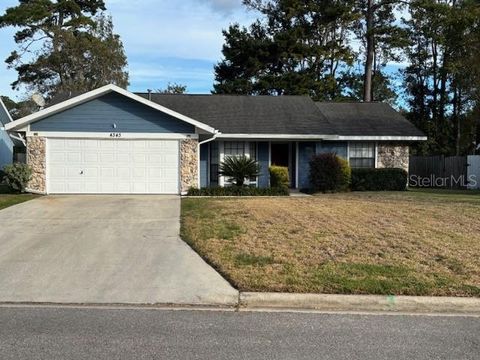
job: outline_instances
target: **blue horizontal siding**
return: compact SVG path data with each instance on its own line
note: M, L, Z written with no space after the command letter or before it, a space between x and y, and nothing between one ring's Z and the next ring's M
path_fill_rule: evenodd
M111 93L43 119L30 125L31 131L77 132L113 132L136 133L195 133L195 127L192 125L149 107L136 101L119 94ZM112 126L116 123L116 129Z

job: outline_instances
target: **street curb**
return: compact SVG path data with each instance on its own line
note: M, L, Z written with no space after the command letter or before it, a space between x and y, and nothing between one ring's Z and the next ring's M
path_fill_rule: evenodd
M404 296L357 295L313 294L271 293L241 292L240 295L239 310L293 310L345 312L372 312L413 313L448 314L463 314L480 315L480 298L442 297Z

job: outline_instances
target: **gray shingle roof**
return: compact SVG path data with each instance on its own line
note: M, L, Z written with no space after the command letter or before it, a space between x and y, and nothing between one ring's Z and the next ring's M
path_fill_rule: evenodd
M216 95L164 94L152 93L150 96L152 101L191 118L211 126L225 134L269 134L364 136L425 136L422 132L389 105L384 103L352 103L314 102L307 96L262 96ZM81 94L71 93L57 96L49 102L50 106ZM135 93L145 98L149 98L149 93Z
M336 103L318 102L316 104L322 115L334 123L337 130L338 135L350 136L426 136L403 116L389 105L385 103L379 103L375 102L369 103Z
M335 128L321 113L309 97L297 96L284 96L280 97L268 96L211 95L185 95L151 94L151 100L161 105L213 127L226 134L300 134L335 135ZM138 95L148 98L148 94L143 93Z

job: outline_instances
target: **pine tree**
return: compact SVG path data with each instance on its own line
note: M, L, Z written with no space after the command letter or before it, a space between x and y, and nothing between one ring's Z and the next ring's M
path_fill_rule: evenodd
M18 72L18 79L11 85L15 89L25 86L29 91L37 91L47 96L51 96L60 91L86 91L108 83L113 83L123 87L128 86L128 75L125 69L127 64L122 44L118 35L114 34L111 18L104 16L101 12L106 8L103 0L41 0L22 0L18 6L8 8L0 18L0 27L12 26L19 28L14 37L19 49L14 50L6 60L7 65Z

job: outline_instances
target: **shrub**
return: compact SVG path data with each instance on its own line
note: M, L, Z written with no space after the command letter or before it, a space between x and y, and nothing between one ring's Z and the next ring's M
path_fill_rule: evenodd
M242 186L230 186L228 187L208 187L199 189L197 188L190 188L187 193L188 196L288 196L289 192L288 188L276 188L272 187L268 188L261 188Z
M352 182L351 187L352 191L403 191L407 189L408 174L404 169L396 168L382 168L380 169L366 168L360 169L352 169Z
M219 167L219 174L233 179L235 185L239 186L243 186L244 182L246 178L250 178L258 176L260 169L258 163L254 160L245 156L227 156L224 160Z
M12 189L16 191L24 192L26 187L28 183L32 177L32 169L26 164L18 163L13 164L4 166L4 170L5 175L4 178L4 182Z
M310 182L313 191L319 191L323 192L332 191L343 191L347 190L351 180L351 170L347 161L333 153L322 153L314 156L310 162Z
M276 166L270 166L269 168L270 180L270 185L273 187L289 188L290 184L289 174L288 167Z

